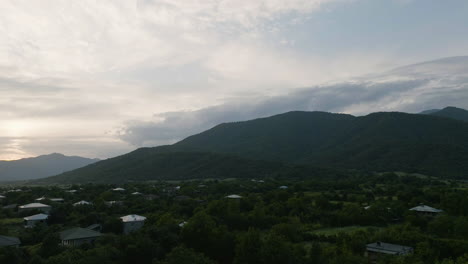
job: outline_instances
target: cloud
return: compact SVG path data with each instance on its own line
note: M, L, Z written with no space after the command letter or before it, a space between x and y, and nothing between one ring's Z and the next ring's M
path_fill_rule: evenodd
M380 111L398 111L419 112L426 109L439 108L451 105L468 108L468 74L462 70L468 67L468 56L450 61L444 60L399 68L382 74L358 78L352 81L331 84L298 89L286 94L266 97L232 99L228 102L222 104L193 111L172 112L156 114L153 121L140 122L136 121L128 122L118 135L123 140L137 146L152 146L173 143L190 135L199 133L220 123L247 120L255 118L268 116L294 110L342 112L360 115ZM447 71L447 66L451 71L450 75Z

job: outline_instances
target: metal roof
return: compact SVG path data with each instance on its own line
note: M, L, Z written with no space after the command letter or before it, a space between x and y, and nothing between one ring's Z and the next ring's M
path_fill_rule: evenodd
M230 195L224 197L226 198L234 199L238 199L242 198L242 196L234 194Z
M48 207L50 208L51 206L40 203L31 203L29 204L24 205L18 207L22 209L33 208L41 208Z
M11 246L20 245L21 243L19 239L20 238L14 237L4 236L0 235L0 246Z
M74 228L66 230L60 232L60 239L63 240L75 240L79 239L92 238L101 236L101 234L100 233L89 229L83 228Z
M425 205L419 205L421 206L417 206L410 209L409 210L420 212L424 212L437 213L443 212L443 210L438 209Z
M413 252L413 248L405 246L394 244L380 242L376 242L376 243L367 244L366 246L366 250L368 251L387 254L396 255L404 255L409 254Z
M35 214L37 215L27 216L29 217L25 217L22 219L29 221L40 220L44 220L48 219L49 216L45 214Z
M89 205L92 203L82 200L73 204L74 206L81 205Z
M121 217L119 218L123 221L121 222L131 222L142 221L146 220L146 217L132 214L133 215L129 215Z

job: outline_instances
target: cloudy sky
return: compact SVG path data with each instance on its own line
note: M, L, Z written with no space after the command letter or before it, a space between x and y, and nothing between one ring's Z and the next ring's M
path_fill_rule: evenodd
M200 132L221 122L245 120L293 110L321 110L361 115L376 111L406 111L413 112L450 105L468 108L468 57L459 57L468 55L468 0L150 0L103 1L87 0L74 1L62 0L1 0L0 6L0 159L16 159L55 152L90 157L106 158L125 153L141 146L151 146L172 143L191 134Z

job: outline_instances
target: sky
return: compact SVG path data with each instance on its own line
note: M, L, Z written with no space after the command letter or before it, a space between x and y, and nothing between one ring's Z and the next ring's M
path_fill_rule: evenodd
M108 1L83 0L79 1L53 0L2 0L0 8L0 160L10 160L56 152L103 159L123 154L139 147L169 144L222 123L263 117L294 110L339 112L362 115L377 111L398 111L415 112L452 105L468 109L468 0L144 0Z

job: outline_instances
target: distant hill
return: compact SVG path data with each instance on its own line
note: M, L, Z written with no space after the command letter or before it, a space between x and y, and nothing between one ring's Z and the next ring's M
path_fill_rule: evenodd
M468 122L468 112L467 110L455 107L447 107L443 109L441 109L427 110L420 113L423 114L427 114L437 116L450 118L460 120L467 122Z
M468 178L468 123L457 120L430 115L410 114L394 112L375 113L360 117L350 115L321 112L289 112L287 113L248 121L222 124L199 134L189 137L173 145L151 148L145 148L111 159L99 162L58 176L45 179L45 182L119 182L134 180L247 177L268 176L278 174L297 174L301 175L314 174L318 169L308 169L312 167L323 167L372 171L397 171L416 172L436 176L451 178Z
M97 159L91 159L74 156L66 156L62 154L55 153L47 155L43 155L36 157L10 161L0 161L0 181L10 181L25 180L43 178L49 176L55 175L82 167L98 161Z

